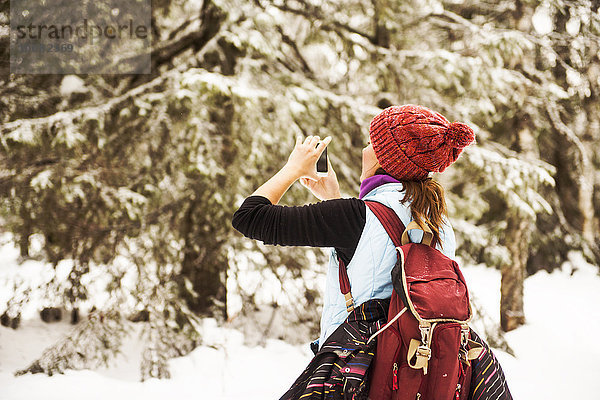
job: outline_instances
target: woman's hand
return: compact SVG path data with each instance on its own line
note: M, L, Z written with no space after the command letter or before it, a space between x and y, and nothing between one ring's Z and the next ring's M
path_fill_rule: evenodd
M324 177L318 177L317 181L307 178L300 178L300 183L311 191L314 196L321 200L327 200L341 198L341 195L336 174L332 167L332 166L328 158L328 175Z
M303 142L301 137L297 137L294 149L290 155L284 168L294 172L298 178L308 178L317 181L319 178L316 172L316 162L326 147L331 141L331 137L327 137L322 142L318 136L308 136Z
M303 142L301 137L297 138L295 146L289 157L288 162L271 178L257 189L252 195L256 195L265 197L270 200L272 204L277 204L288 189L297 179L306 179L311 186L306 186L320 199L328 199L341 197L339 193L339 186L337 182L337 178L329 162L328 161L329 172L327 177L321 178L316 174L316 162L325 148L331 141L331 137L327 137L321 142L318 136L309 136Z

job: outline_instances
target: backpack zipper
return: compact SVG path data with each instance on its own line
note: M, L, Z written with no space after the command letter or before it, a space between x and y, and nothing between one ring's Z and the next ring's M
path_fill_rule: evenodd
M400 351L402 347L402 340L401 336L399 332L394 326L390 326L390 331L392 331L398 338L398 342L399 340L398 346L395 352L393 360L397 360L400 354ZM398 363L394 362L393 366L392 375L392 389L393 391L398 390Z

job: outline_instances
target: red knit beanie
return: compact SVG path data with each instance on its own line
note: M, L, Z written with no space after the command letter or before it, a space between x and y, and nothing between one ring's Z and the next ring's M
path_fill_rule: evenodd
M445 117L438 113L418 105L389 106L372 119L369 130L371 142L377 159L382 168L389 174L399 180L424 180L430 172L442 172L457 159L463 148L473 142L475 137L473 130L465 124L458 122L450 123Z

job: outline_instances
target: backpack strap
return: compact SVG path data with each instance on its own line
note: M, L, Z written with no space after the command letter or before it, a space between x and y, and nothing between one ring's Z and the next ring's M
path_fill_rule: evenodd
M423 231L423 236L422 243L430 246L435 247L435 244L433 242L434 238L433 234L431 230L427 224L423 225L419 225L416 221L412 220L403 232L401 241L402 245L406 244L410 242L410 240L408 236L408 232L413 229L419 229Z
M404 225L395 212L390 208L381 203L373 201L364 201L365 203L378 219L381 223L396 247L400 246L402 243L402 236L403 232L406 232ZM345 298L348 314L354 310L353 299L351 292L350 282L347 274L347 270L345 265L338 255L340 289Z
M346 267L344 263L338 255L339 271L339 275L340 289L345 298L347 310L348 314L354 310L353 299L351 292L350 283L347 273Z
M420 225L414 220L409 223L406 228L396 213L389 207L381 203L374 201L365 201L365 203L380 221L396 247L399 247L410 242L408 235L408 232L413 229L419 229L425 232L421 243L434 247L436 246L437 242L428 224Z
M403 236L407 231L403 223L393 209L381 203L374 201L365 201L365 203L381 223L394 244L397 247L401 246Z
M419 225L414 221L410 222L407 229L393 209L379 202L365 200L364 202L378 219L383 226L389 236L396 247L398 247L409 242L408 233L409 229L420 229L424 231L423 243L435 248L437 241L427 224L423 227ZM338 255L340 289L345 298L348 314L354 310L353 299L351 292L350 282L347 274L347 270L345 265Z

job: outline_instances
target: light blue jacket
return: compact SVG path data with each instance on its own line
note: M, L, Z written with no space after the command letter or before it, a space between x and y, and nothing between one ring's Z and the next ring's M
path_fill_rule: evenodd
M393 288L391 280L391 271L395 264L397 259L394 245L381 224L367 206L366 211L366 222L353 257L347 267L355 307L371 299L383 299L391 297ZM338 262L336 251L332 249L329 262L321 323L321 331L319 341L319 347L323 344L327 338L348 316L344 297L340 292ZM377 201L393 209L406 227L412 219L410 208L399 202L403 197L403 185L399 183L387 183L375 188L365 195L362 199ZM454 233L451 225L447 222L440 231L440 238L444 248L437 247L447 256L454 259L456 246ZM420 242L423 234L421 230L410 230L409 235L412 242Z

